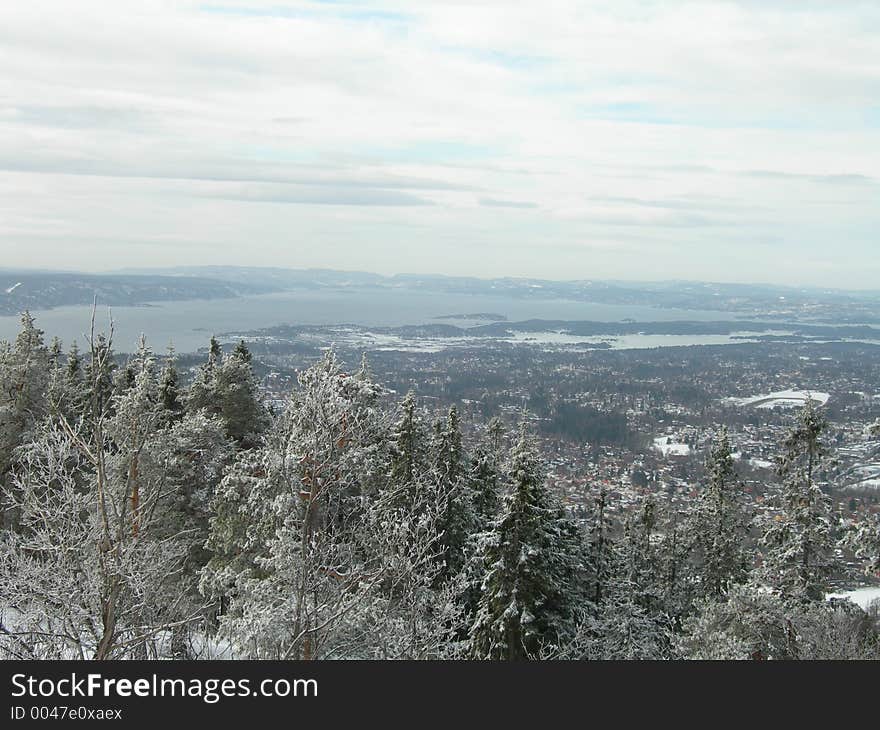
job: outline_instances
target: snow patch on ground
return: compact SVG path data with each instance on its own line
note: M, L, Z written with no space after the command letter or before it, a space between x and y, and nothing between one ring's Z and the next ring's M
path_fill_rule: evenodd
M835 599L847 599L860 606L861 608L866 609L875 601L880 601L880 587L866 587L844 592L831 594L826 594L826 600Z
M879 489L880 491L880 479L876 478L863 479L865 480L846 485L851 488Z
M818 391L796 390L785 390L768 394L742 398L728 398L730 402L743 406L751 406L756 408L793 407L803 406L808 399L821 406L825 406L830 398L830 394Z
M773 462L764 459L756 458L749 458L745 460L753 467L767 469L776 466ZM730 455L736 460L741 460L743 455L739 452L735 452Z
M874 462L858 464L853 468L854 483L850 486L877 486L880 481L880 463Z
M773 462L767 460L761 459L753 458L749 460L750 464L757 468L769 469L775 466Z
M654 438L653 443L655 449L659 451L665 456L673 455L678 456L686 456L692 452L688 444L680 443L668 443L670 436L662 436Z

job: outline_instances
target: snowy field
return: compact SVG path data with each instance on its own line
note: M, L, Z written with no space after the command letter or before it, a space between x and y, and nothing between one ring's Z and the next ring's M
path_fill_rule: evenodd
M738 333L742 339L736 338L732 335L679 335L657 334L605 335L576 335L563 330L531 332L516 332L500 340L512 344L521 344L542 347L548 351L561 347L572 347L581 346L585 348L608 347L613 350L642 349L654 349L664 347L741 344L745 342L757 343L759 333Z
M774 468L775 466L774 462L762 459L753 458L748 460L751 465L757 468L768 469Z
M830 594L826 595L826 599L847 599L867 610L870 604L880 600L880 587L865 587L845 592Z
M880 462L872 462L857 465L853 468L849 482L846 486L857 488L863 488L880 489Z
M768 394L741 398L732 397L726 400L737 405L766 409L778 407L799 407L804 405L808 399L821 406L825 405L830 398L830 394L818 391L800 390L785 390Z
M755 468L769 469L775 467L775 463L766 459L754 458L744 460L750 465ZM738 460L742 460L742 454L739 452L735 452L731 454L733 459Z
M690 445L683 443L669 443L671 437L667 436L662 436L654 438L653 443L655 449L659 451L665 456L688 456L691 452Z

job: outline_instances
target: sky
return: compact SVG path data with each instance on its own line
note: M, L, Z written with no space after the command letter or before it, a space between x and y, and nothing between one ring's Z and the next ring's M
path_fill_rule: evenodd
M405 1L171 0L28 0L0 3L0 266L101 271L127 267L215 264L564 279L690 279L878 289L880 265L880 2L755 0L680 2L532 0Z

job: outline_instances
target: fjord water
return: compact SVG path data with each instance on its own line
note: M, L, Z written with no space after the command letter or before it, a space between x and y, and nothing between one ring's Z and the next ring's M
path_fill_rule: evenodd
M452 324L467 324L454 320L437 320L441 316L487 312L502 314L512 321L533 319L585 320L611 322L632 319L637 321L712 320L733 320L735 316L728 312L656 308L647 306L603 304L565 300L429 292L412 289L339 288L322 290L298 290L228 299L158 302L143 306L120 306L112 308L115 348L122 353L133 350L142 332L155 351L161 351L171 343L178 352L192 352L206 346L211 335L225 332L251 330L283 324L392 326L444 322ZM32 312L49 342L55 335L68 344L75 338L82 340L90 325L91 306L78 305ZM19 330L19 318L15 316L0 317L0 339L13 339ZM96 330L107 330L108 308L99 304L96 317Z

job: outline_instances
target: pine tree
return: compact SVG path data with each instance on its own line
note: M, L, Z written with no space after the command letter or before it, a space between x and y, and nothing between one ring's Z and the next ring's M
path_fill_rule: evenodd
M583 566L576 528L565 517L563 511L546 490L542 466L523 424L519 442L511 454L510 491L504 498L501 513L482 541L482 558L486 571L476 617L470 632L472 654L477 658L510 660L534 658L567 640L573 633L576 608L580 600L577 581Z

